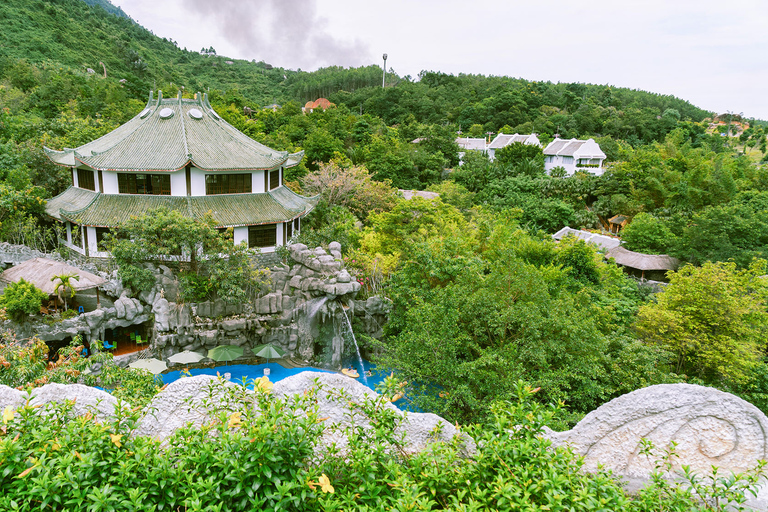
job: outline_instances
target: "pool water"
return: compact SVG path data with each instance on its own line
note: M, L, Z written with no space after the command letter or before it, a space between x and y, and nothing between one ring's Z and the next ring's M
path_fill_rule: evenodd
M270 368L269 381L276 382L296 374L307 371L321 373L337 373L327 370L311 367L286 368L277 363L254 365L234 364L211 368L189 369L190 376L207 375L215 376L218 374L223 376L226 372L231 374L230 382L243 384L251 390L254 386L253 382L264 375L264 369ZM371 372L364 379L362 374L357 380L374 391L377 385L382 382L387 375L376 371L376 365L364 360L363 364L366 372ZM163 384L168 384L182 378L182 370L177 370L158 375L162 380ZM416 410L410 408L410 404L405 400L395 402L398 407L408 410ZM352 365L360 373L358 365Z
M241 384L245 383L248 388L253 389L253 381L258 378L264 376L264 369L269 368L270 370L269 380L275 382L304 371L309 371L321 373L333 373L329 371L310 367L294 368L289 369L284 367L277 363L268 363L270 364L252 365L247 365L239 364L220 366L213 368L190 369L189 372L192 376L205 375L215 376L218 374L223 376L226 372L231 374L231 382ZM165 385L177 380L182 377L182 371L178 370L159 375Z

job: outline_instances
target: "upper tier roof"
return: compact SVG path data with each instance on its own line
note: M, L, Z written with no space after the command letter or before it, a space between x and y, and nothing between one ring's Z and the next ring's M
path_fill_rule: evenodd
M85 165L98 170L172 172L183 168L188 164L208 171L235 171L266 170L297 165L303 156L303 152L291 154L285 151L276 151L253 140L226 122L214 111L205 95L198 94L196 99L182 99L180 94L177 98L163 99L161 91L156 101L151 93L145 109L129 121L102 137L77 148L58 151L44 148L47 155L55 163L67 166Z

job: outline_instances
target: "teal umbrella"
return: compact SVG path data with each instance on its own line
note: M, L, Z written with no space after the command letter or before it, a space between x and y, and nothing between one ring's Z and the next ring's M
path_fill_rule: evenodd
M281 358L285 356L285 351L270 344L265 344L257 346L252 350L255 356L267 359L267 365L271 357L273 359L277 358Z
M216 361L231 361L243 355L243 349L244 348L232 345L220 345L208 351L208 357Z

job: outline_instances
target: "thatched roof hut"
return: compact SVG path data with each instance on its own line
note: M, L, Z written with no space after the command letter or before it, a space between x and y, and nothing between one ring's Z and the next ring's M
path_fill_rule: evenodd
M76 279L72 279L70 283L76 292L97 287L105 282L103 278L67 264L45 258L34 258L5 271L0 274L0 282L7 283L19 282L22 278L31 283L49 295L54 295L58 280L52 281L53 276L68 274L74 274L80 276Z
M606 252L606 257L614 259L617 264L643 271L653 271L663 270L661 271L675 270L679 267L680 263L678 259L667 255L651 255L630 251L620 246L611 249Z

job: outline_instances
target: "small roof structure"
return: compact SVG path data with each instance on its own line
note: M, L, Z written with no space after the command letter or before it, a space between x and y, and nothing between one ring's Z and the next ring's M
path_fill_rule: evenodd
M613 224L621 225L629 220L629 218L623 215L618 215L612 216L609 220L610 223Z
M424 191L412 190L399 189L399 191L402 195L404 199L409 200L415 197L419 197L423 198L427 200L431 200L439 197L439 193L435 192Z
M58 281L52 281L53 276L68 274L74 274L80 277L76 279L72 279L70 283L75 291L85 290L97 287L106 282L103 278L68 264L44 258L34 258L5 271L0 274L0 281L7 283L19 282L22 278L31 283L41 290L49 295L54 295Z
M611 249L619 247L621 243L619 239L582 230L577 230L566 226L551 236L556 240L560 240L568 236L573 236L604 249Z
M336 105L325 98L321 97L313 101L309 101L305 104L304 109L307 110L312 110L318 108L325 110L331 107L335 107Z
M616 247L606 252L606 258L612 258L620 265L644 271L661 270L677 270L680 264L679 260L673 257L666 255L651 255L630 251L622 247Z

